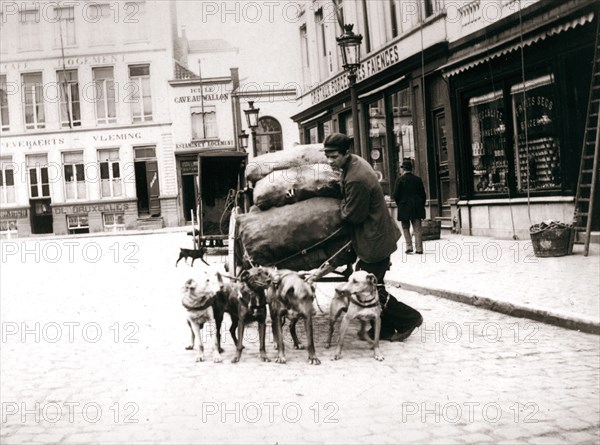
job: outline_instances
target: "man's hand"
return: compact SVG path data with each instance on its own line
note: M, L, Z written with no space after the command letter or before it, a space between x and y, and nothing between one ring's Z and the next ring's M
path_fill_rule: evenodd
M298 273L304 277L305 281L311 284L335 269L327 262L326 262L318 268L307 271L302 271Z

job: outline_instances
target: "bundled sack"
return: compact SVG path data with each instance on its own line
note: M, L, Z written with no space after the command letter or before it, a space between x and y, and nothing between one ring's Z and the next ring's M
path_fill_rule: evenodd
M328 164L312 164L294 167L283 170L276 170L256 183L253 192L254 204L262 210L266 210L272 207L279 207L315 197L328 197L342 199L340 183L342 173L332 170Z
M335 246L341 247L349 239L349 233L343 225L340 212L340 199L318 197L279 207L274 207L265 211L254 211L236 216L242 242L249 256L258 264L267 266L274 264L308 248L332 235L341 228L338 234L318 247L323 251L319 253L315 249L308 252L313 252L312 256L304 255L297 255L294 259L293 270L317 268L336 251ZM340 257L333 265L347 264L347 260ZM333 241L341 243L334 245ZM278 267L284 267L282 262Z
M323 148L323 144L311 144L307 145L298 145L291 149L279 151L258 156L254 159L250 160L246 169L246 179L254 183L268 175L275 170L282 170L303 165L324 163L328 162L323 151L319 151Z

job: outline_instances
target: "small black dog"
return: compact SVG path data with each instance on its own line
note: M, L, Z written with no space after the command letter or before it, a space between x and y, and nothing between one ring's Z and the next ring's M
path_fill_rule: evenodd
M200 259L202 261L207 265L210 265L205 261L204 256L206 253L206 246L202 246L198 249L194 249L180 248L180 252L178 260L176 262L176 267L181 259L185 259L187 265L187 258L192 258L191 266L193 267L194 262L196 259Z

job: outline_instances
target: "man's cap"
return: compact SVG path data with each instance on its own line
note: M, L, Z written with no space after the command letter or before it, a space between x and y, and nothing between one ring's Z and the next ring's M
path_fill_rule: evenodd
M320 151L340 151L344 152L348 151L351 145L352 141L349 137L341 133L332 133L326 137L323 143L324 147Z
M412 163L411 161L403 161L401 165L401 169L402 168L405 170L412 171L413 168Z

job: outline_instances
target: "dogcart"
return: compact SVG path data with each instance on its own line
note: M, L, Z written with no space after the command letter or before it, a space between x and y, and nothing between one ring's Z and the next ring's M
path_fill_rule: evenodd
M356 258L351 246L349 232L341 220L339 209L341 201L340 176L327 165L321 144L297 145L286 152L269 153L255 158L246 167L245 177L246 187L236 192L235 200L236 204L229 220L229 230L227 240L228 249L226 267L230 275L237 276L242 269L256 265L276 267L309 273L318 281L345 281L352 272L352 265Z

